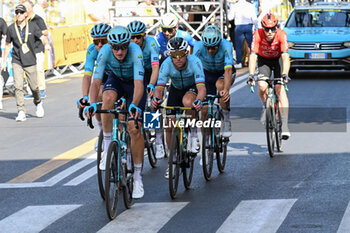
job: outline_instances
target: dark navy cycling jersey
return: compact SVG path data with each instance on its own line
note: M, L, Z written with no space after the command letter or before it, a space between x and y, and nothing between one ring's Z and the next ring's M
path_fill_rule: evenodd
M92 76L94 69L96 65L95 63L97 59L98 53L99 53L94 43L92 43L88 48L86 54L85 66L85 70L84 75L87 75ZM110 71L111 70L107 67L104 72L108 74Z
M169 57L168 56L167 52L166 54L167 48L167 41L162 31L156 35L156 39L160 48L160 53L163 58ZM192 37L188 32L181 30L178 29L175 37L181 37L185 39L192 48L197 41L194 39Z
M114 55L110 45L106 44L102 47L98 55L97 60L97 66L94 73L93 78L102 79L106 68L107 67L121 80L125 82L129 82L135 80L139 80L143 81L144 75L144 64L142 51L140 47L136 44L132 42L130 42L127 55L122 62L119 62Z
M159 47L156 41L153 37L146 36L145 40L145 44L143 50L142 48L143 53L144 65L145 70L150 70L152 69L152 65L159 65Z
M192 55L188 55L187 60L187 65L186 69L180 71L176 69L172 61L171 57L168 57L162 64L160 68L159 75L157 83L157 88L164 88L170 76L171 81L171 85L180 90L186 89L196 84L196 86L205 85L204 73L202 64L200 60L196 56Z
M213 56L209 54L202 41L198 41L195 45L194 47L193 54L199 58L202 61L204 70L206 70L212 72L216 72L223 71L225 68L232 67L233 63L233 51L232 44L228 41L226 39L222 39L222 40L219 46L217 53Z

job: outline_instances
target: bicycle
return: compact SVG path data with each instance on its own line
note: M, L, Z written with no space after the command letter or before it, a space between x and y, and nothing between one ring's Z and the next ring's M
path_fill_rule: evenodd
M226 163L227 151L227 145L229 142L229 138L221 136L221 128L210 127L203 129L202 146L202 165L204 177L208 181L210 180L213 168L214 153L216 154L217 166L220 173L223 173L225 168ZM216 121L220 121L222 125L224 117L220 105L221 104L213 102L218 99L222 97L218 95L207 95L206 98L208 102L208 112L206 116L205 121L215 122L209 125L215 125ZM214 106L216 106L216 110L214 113ZM221 157L220 153L223 153Z
M124 207L128 209L131 208L133 197L132 199L133 185L133 175L134 171L132 157L130 151L130 136L127 130L127 122L119 120L119 114L122 114L126 120L127 119L128 111L123 109L111 109L107 110L97 110L96 113L105 113L114 114L113 125L112 141L108 149L106 161L105 179L105 186L106 208L108 217L112 220L116 217L117 213L120 192L123 192ZM90 117L88 120L90 126L92 126L92 121ZM137 120L135 118L135 127L138 128ZM90 114L92 114L93 109L90 109Z
M170 150L168 162L169 174L169 190L171 198L175 199L178 187L179 178L181 169L183 176L184 187L188 190L192 181L193 174L194 162L197 153L193 153L189 150L190 146L188 141L190 133L190 127L183 127L187 124L180 126L181 117L179 116L183 111L188 110L192 110L196 111L196 117L198 120L198 112L192 107L165 106L158 106L161 108L171 110L175 110L176 114L176 122L175 127L172 132Z
M268 94L266 102L265 121L265 125L267 140L268 151L271 158L274 157L275 147L276 144L277 153L282 151L282 122L281 115L279 107L279 101L277 96L275 92L274 84L273 80L267 79L265 80L260 80L267 82L268 86ZM254 94L254 87L251 85L250 90ZM288 90L287 85L282 81L285 88L287 92Z

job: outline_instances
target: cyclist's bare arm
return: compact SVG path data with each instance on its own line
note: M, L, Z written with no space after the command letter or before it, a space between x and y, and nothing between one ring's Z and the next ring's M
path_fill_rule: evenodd
M82 84L82 96L88 96L89 94L91 82L91 75L89 74L84 74Z
M135 104L137 107L143 95L144 89L143 81L141 80L135 80L134 83L134 91L132 104Z
M251 53L249 59L249 73L250 75L254 75L255 73L256 66L257 60L257 54L255 53Z
M152 67L152 72L150 82L152 84L155 86L157 82L159 71L159 64L153 64Z
M205 85L197 85L198 94L197 95L197 99L201 100L203 102L204 99L206 95L206 89Z
M232 66L230 67L226 67L224 73L224 89L227 91L229 91L231 86L232 78Z
M290 57L288 53L287 52L283 52L282 54L282 58L283 66L282 74L284 74L288 75L290 67Z
M90 89L90 99L91 103L94 103L98 101L99 89L102 82L102 80L97 78L96 78L94 79L93 79Z

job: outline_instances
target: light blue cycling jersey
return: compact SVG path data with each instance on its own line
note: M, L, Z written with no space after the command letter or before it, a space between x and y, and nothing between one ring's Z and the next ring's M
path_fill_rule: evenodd
M172 61L171 56L165 59L160 68L159 75L157 83L157 88L164 88L167 83L169 76L171 80L171 84L177 89L181 90L186 89L196 84L196 86L205 85L205 81L203 68L202 63L196 56L192 55L188 55L187 60L188 64L185 70L180 71L176 69Z
M225 39L222 39L218 50L216 54L213 56L209 54L202 41L197 42L194 47L193 54L199 58L202 61L204 69L211 72L215 72L222 71L226 68L228 67L232 67L233 63L233 48L231 43Z
M88 75L92 76L96 64L95 63L97 59L98 53L99 53L94 43L92 43L88 48L86 54L85 66L85 70L84 75ZM105 70L105 73L109 73L110 71L111 70L107 67Z
M160 53L163 58L169 57L167 56L169 55L165 53L167 50L167 41L162 31L156 35L156 39L160 48ZM178 29L175 37L181 37L185 39L192 48L197 41L194 39L192 37L188 32L181 30Z
M151 70L153 64L159 64L159 47L156 41L153 37L146 36L145 43L144 47L142 51L143 52L144 66L145 70Z
M101 49L98 55L97 60L97 65L93 77L94 79L97 78L102 80L104 72L107 66L118 78L125 82L128 82L134 80L139 80L143 81L144 75L144 64L142 52L141 48L136 44L131 41L128 50L128 52L122 63L118 61L115 57L109 44L105 44Z

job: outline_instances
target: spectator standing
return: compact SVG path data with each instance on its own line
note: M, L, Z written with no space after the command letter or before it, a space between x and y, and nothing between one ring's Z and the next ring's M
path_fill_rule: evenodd
M36 66L37 70L37 77L41 98L46 98L45 72L44 70L45 54L44 55L45 50L44 46L40 38L35 38L35 44L34 48L36 56L36 60L37 64ZM42 32L42 33L45 37L48 36L48 32L46 24L43 18L40 16L34 13L33 9L34 5L31 0L25 0L22 4L26 7L27 13L27 21L31 21L37 25ZM32 98L32 96L30 96L26 95L25 98Z
M0 49L1 47L1 40L3 37L6 38L7 30L7 25L4 19L2 18L0 18ZM4 109L3 108L2 100L3 94L3 88L6 82L2 76L1 72L0 74L0 110ZM2 54L0 51L0 59ZM6 65L6 61L5 59L5 63ZM0 63L1 65L1 60Z
M35 48L35 37L40 38L45 46L45 49L50 49L49 43L45 36L43 36L42 32L34 22L30 21L26 21L27 13L24 5L17 5L15 9L15 22L9 26L7 31L6 42L3 59L2 60L2 70L6 70L6 61L10 51L12 42L13 47L12 54L12 62L14 81L16 102L18 111L18 116L16 117L16 121L25 121L26 119L24 100L24 73L26 74L28 83L34 98L34 103L36 106L36 116L40 118L44 116L44 111L39 89L37 83L36 60L34 46Z
M235 68L237 69L242 68L242 53L243 39L245 38L247 41L250 50L251 46L253 33L253 24L257 29L257 18L254 6L250 3L245 0L239 0L238 3L234 4L230 12L231 16L229 17L235 20L235 34L236 62Z

